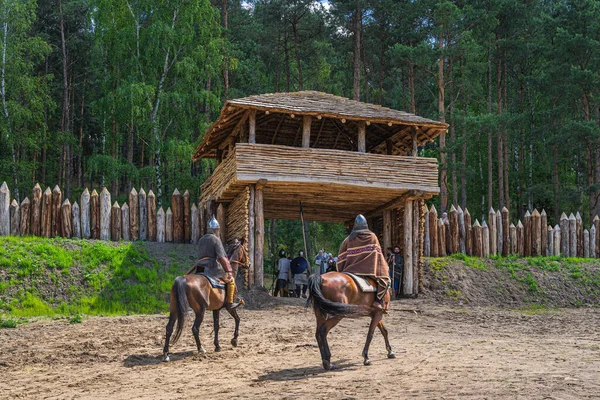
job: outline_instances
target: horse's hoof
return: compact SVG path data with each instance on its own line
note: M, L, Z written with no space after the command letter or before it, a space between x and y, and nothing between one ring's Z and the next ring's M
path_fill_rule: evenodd
M332 369L332 365L331 365L330 361L326 360L323 360L323 366L325 370L330 370Z
M365 359L363 364L366 366L371 365L371 361L369 359Z
M198 351L199 353L203 355L206 354L206 351L202 345Z
M390 359L392 359L396 358L395 354L393 352L389 352L387 357Z
M162 361L165 362L169 362L170 360L170 358L168 354L165 354L163 357Z
M216 346L215 348L215 352L220 352L221 351L221 347L220 346Z
M237 339L233 339L231 340L231 344L233 347L237 347L238 343Z

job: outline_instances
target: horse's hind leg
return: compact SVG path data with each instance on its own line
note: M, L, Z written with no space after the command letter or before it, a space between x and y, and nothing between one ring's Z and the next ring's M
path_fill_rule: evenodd
M205 354L206 352L202 345L201 344L199 336L199 328L204 318L205 308L201 306L197 313L196 311L196 315L192 328L192 332L194 336L198 350L200 353Z
M386 349L388 352L387 358L395 358L395 354L393 352L390 344L388 338L388 332L384 325L382 320L381 319L377 325L384 338L386 347Z
M227 310L234 319L235 323L234 337L231 341L232 346L237 347L238 343L239 326L240 322L240 318L238 314L237 313L237 309L227 308Z
M377 312L373 314L368 333L364 349L362 354L364 358L364 365L370 365L371 363L370 358L369 360L368 353L369 347L373 337L375 329L378 325L382 318L382 312Z
M218 339L219 331L220 310L213 310L213 319L214 337L214 341L215 351L218 352L222 349L221 348L219 344L219 337Z
M173 330L174 325L177 319L177 315L176 312L170 312L169 317L168 323L166 327L166 332L165 343L163 351L163 361L167 362L168 361L170 360L169 355L169 348L170 340Z
M328 344L327 338L328 332L340 322L341 318L337 318L325 319L322 317L317 317L317 326L315 335L318 343L322 359L324 369L328 370L332 368L330 360L331 356L330 350Z

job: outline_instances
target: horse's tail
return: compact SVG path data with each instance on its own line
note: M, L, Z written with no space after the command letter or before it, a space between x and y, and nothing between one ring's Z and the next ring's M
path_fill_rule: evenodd
M183 329L187 312L188 307L189 307L186 293L187 283L185 277L179 275L175 280L172 290L174 293L175 304L177 316L177 326L172 340L172 344L175 344L179 338Z
M314 310L324 316L337 317L357 317L369 315L372 311L370 307L334 302L325 298L322 292L321 288L323 281L322 276L314 274L309 277L308 284L309 296L307 300L306 307L308 307L312 304Z

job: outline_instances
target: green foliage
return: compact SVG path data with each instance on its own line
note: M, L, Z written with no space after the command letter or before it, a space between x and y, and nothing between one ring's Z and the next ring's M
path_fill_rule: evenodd
M80 314L76 314L69 317L69 323L72 324L82 323L83 322L83 318Z
M487 270L487 267L485 263L481 258L468 256L464 254L460 253L457 253L450 256L450 257L457 260L463 261L464 264L472 268L482 270Z
M17 326L20 322L19 320L11 318L5 319L4 318L0 316L0 328L16 328Z

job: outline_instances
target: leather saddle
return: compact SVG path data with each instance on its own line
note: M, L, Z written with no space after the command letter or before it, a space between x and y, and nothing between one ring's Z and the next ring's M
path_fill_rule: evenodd
M372 283L371 281L364 277L347 272L342 272L345 274L351 277L357 285L361 291L361 292L368 293L372 293L377 292L377 286Z
M203 272L199 273L197 273L197 275L201 275L205 277L209 282L211 284L212 288L219 289L226 289L226 288L225 284L218 279L210 276Z

